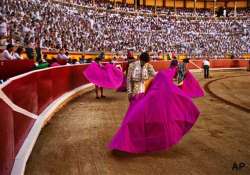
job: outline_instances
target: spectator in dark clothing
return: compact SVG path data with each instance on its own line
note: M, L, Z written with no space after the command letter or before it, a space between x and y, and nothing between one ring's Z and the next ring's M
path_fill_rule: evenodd
M25 49L28 59L33 59L34 61L35 57L34 50L31 42L30 42L27 47L26 49L25 47Z
M41 50L40 45L39 43L36 43L35 51L36 53L36 61L39 62L42 60L42 54Z
M19 46L16 50L14 55L15 59L24 59L22 57L23 47L21 46Z
M176 57L174 56L172 60L171 59L170 68L172 68L178 66L178 61Z

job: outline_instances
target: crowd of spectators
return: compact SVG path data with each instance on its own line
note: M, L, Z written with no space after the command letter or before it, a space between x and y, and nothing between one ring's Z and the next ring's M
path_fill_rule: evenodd
M99 1L91 0L61 0L61 2L69 3L78 5L91 8L91 7L95 7L107 9L114 9L129 12L134 12L151 13L151 14L156 12L158 14L162 14L173 15L191 17L189 16L209 17L215 15L213 9L204 9L196 8L198 9L186 8L177 8L161 7L157 6L156 8L153 6L143 6L141 5L135 8L135 4L129 4L118 2L106 0L97 0ZM237 16L241 16L241 17L250 15L250 9L237 9L237 13L236 11ZM234 9L226 9L227 16L233 16L236 14L235 13ZM220 9L216 7L216 11Z
M188 10L185 11L177 10L182 16L177 18L170 15L144 15L133 13L122 13L118 11L100 10L97 8L82 8L74 6L68 6L64 4L51 2L46 0L2 0L0 3L0 35L3 46L9 43L15 45L20 45L34 47L52 49L59 49L64 48L70 51L92 52L101 51L121 52L128 50L142 51L147 50L155 52L174 52L178 54L184 53L191 56L199 56L212 54L213 56L222 57L228 54L238 57L245 53L250 53L250 16L247 10L240 12L248 18L206 18L189 18L184 15L190 13ZM85 1L76 0L77 5L83 2L91 7L92 1ZM204 16L211 15L209 11L197 12ZM118 6L121 10L130 11L131 7L126 7ZM106 7L104 2L97 7ZM168 14L173 11L164 9Z

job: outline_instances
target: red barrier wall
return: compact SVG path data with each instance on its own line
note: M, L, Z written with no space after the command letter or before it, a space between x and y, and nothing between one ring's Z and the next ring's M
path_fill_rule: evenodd
M13 115L14 131L14 150L15 156L16 156L24 141L33 125L35 121L35 119L30 118L20 113L13 111Z
M14 129L13 116L12 109L5 103L0 98L0 109L1 113L0 120L0 174L3 175L10 174L12 167L14 163L15 156L14 152Z
M230 68L243 67L247 67L249 63L248 64L248 60L240 59L220 59L216 60L210 60L210 68ZM151 61L150 64L152 64L157 71L165 69L169 67L170 63L170 61ZM201 60L191 60L189 64L188 65L188 69L198 69L198 67L202 68L203 64L203 61Z
M1 99L0 100L0 110L1 112L0 123L0 173L1 175L10 174L12 167L14 163L15 157L17 155L18 151L22 145L30 130L33 125L35 120L24 115L14 111Z
M169 67L170 63L170 61L151 61L150 64L152 64L155 70L158 71L163 70Z
M6 60L2 61L0 61L0 79L5 79L21 74L32 70L35 66L35 65L33 60L10 60L12 61Z
M5 94L10 98L12 102L20 107L25 109L32 113L39 114L53 101L64 93L73 89L88 82L82 75L83 70L85 69L87 65L79 65L75 66L58 67L41 71L35 72L31 74L12 81L10 84L2 89Z
M225 59L221 60L210 60L211 67L214 68L228 68L243 67L247 67L248 63L248 60L232 59L234 60L230 59Z
M34 62L31 60L14 60L12 61L0 61L0 79L7 79L14 76L30 71L34 68ZM211 59L210 61L212 69L213 68L219 68L228 67L226 68L235 67L246 67L247 65L247 60L237 59L234 60L230 59L223 59L215 60ZM170 63L170 61L151 61L156 70L160 70L164 69L168 67ZM193 60L191 61L197 65L198 66L192 65L194 64L189 64L188 67L190 69L197 69L197 66L201 67L202 67L202 60ZM126 70L127 66L126 62L122 63L123 70ZM63 64L67 63L63 60L59 60L60 64Z
M83 76L82 72L88 65L76 65L72 66L58 67L39 71L33 72L24 76L13 80L6 86L2 90L9 98L12 102L20 107L25 109L31 112L36 114L40 114L48 105L66 92L74 89L80 86L88 83L87 79ZM13 165L15 160L15 157L20 149L35 121L35 119L31 118L19 113L14 111L1 99L0 100L0 146L0 175L6 175L10 174Z

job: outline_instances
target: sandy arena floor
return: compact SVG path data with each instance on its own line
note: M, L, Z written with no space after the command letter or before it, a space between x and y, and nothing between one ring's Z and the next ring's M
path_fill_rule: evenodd
M236 71L232 72L211 72L212 79L207 80L203 80L201 72L196 74L202 85L212 80L224 77L237 76L241 77L227 78L215 81L208 85L209 91L226 100L223 101L208 93L202 98L194 100L201 111L200 118L189 133L182 139L180 143L168 151L139 155L116 154L112 153L106 149L106 145L110 140L119 126L122 119L127 109L128 103L126 93L119 93L107 90L105 92L107 99L96 100L94 97L94 92L86 94L75 99L53 117L51 121L42 131L35 146L27 164L25 175L232 175L250 175L250 81L250 74L245 71ZM238 164L241 162L247 166L237 170L232 168L234 163ZM224 102L226 101L239 106L233 106Z

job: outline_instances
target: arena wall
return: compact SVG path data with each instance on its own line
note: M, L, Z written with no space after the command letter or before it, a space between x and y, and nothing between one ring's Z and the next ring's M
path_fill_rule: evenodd
M1 135L0 144L0 174L3 175L15 174L16 175L25 173L24 172L25 165L41 129L53 113L62 104L69 98L73 97L77 93L81 91L88 91L93 89L93 85L89 84L82 74L82 72L88 65L76 65L74 66L66 66L55 68L50 68L43 70L30 72L10 79L5 83L0 86L0 131Z

